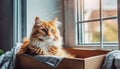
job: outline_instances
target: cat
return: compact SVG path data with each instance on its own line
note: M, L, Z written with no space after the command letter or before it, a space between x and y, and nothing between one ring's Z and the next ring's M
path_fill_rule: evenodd
M68 53L64 50L62 46L63 44L62 37L61 37L59 29L58 30L59 24L58 19L57 17L50 21L49 22L43 21L38 17L35 18L35 23L33 27L31 35L29 39L25 39L21 48L19 52L19 54L28 53L28 54L37 55L47 55L58 56L67 57L71 58L71 57L73 58L74 56Z

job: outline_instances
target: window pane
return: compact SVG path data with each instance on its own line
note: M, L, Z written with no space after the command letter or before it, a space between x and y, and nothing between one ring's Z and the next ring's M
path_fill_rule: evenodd
M115 44L113 45L117 45L118 41L118 28L117 15L118 17L117 10L118 12L117 7L117 0L109 0L111 1L105 0L101 0L102 3L99 2L101 1L99 0L77 0L79 1L78 4L80 3L80 5L77 5L81 8L80 9L79 11L81 11L77 13L81 14L76 18L80 18L80 20L78 20L78 23L80 23L79 26L79 30L77 30L78 34L79 34L78 38L80 39L78 39L79 43L77 44L84 44L82 45L86 44L90 45L92 44L97 45L101 45L105 46ZM101 5L101 6L100 8L100 3ZM101 12L102 9L102 14ZM101 21L101 25L100 23Z
M99 10L99 0L84 0L84 20L98 19L100 17Z
M84 31L82 35L83 35L83 39L84 43L94 43L98 42L96 43L100 42L100 25L99 21L93 21L95 22L84 23L83 25L83 29Z
M108 20L104 20L103 23L103 37L104 35L103 40L105 42L118 42L118 24L117 19L112 19Z
M105 17L117 16L117 0L109 0L111 1L107 0L102 0L102 10L103 8L102 16Z

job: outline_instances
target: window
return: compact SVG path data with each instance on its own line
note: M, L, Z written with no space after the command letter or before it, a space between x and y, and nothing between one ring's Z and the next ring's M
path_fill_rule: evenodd
M22 40L25 36L26 38L26 0L13 0L13 15L14 27L13 25L14 29L14 34L13 39L14 37L14 45L15 47L16 43L20 43L24 40Z
M85 47L99 48L114 49L119 49L118 42L118 4L118 0L110 0L112 1L104 0L90 0L92 1L86 0L73 0L75 1L69 0L65 0L65 32L65 40L66 46L70 46ZM68 18L69 16L69 20Z

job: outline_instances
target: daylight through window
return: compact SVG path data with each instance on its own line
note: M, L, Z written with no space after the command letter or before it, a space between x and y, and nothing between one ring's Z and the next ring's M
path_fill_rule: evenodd
M106 46L118 46L118 22L117 5L117 0L109 0L111 1L105 0L89 0L91 1L87 0L78 0L76 1L77 13L77 35L78 45L90 45L101 46L101 48L104 48Z

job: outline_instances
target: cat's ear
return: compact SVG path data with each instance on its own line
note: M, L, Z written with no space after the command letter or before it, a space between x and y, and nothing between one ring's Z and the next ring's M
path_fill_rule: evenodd
M37 24L41 22L40 18L38 17L36 17L35 20L35 24Z
M56 17L50 22L57 27L60 27L61 26L61 22L57 20L59 19Z
M55 23L58 21L58 18L56 17L50 22Z

